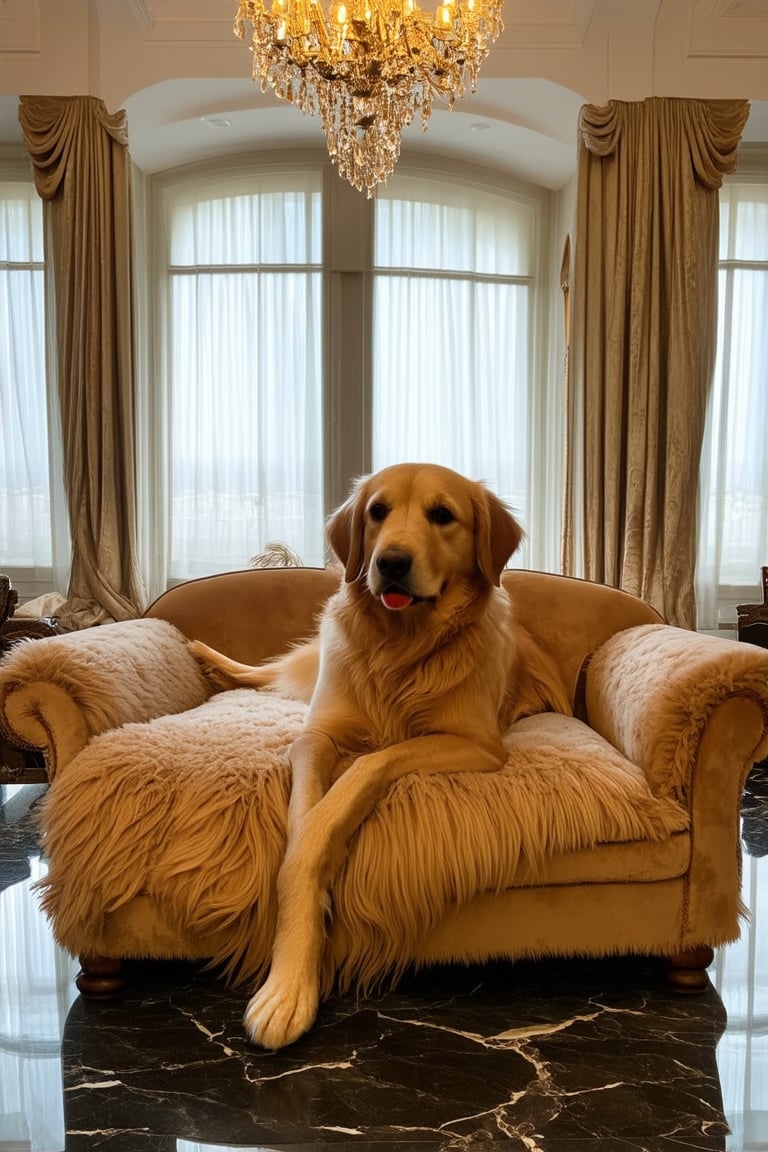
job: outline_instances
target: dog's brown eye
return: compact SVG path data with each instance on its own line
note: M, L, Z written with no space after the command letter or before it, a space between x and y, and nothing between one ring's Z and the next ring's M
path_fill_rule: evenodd
M386 518L389 510L386 504L380 502L376 502L369 507L369 516L373 521L380 522Z
M453 513L448 507L440 505L429 510L428 515L428 519L433 523L440 525L446 525L451 523L456 519Z

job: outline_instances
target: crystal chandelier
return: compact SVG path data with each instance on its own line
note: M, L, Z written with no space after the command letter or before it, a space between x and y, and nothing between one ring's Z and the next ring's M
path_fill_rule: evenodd
M386 182L399 157L402 132L419 110L425 132L435 98L445 100L450 107L465 94L467 84L475 92L480 64L502 29L502 0L443 0L432 15L422 11L415 0L330 0L325 11L320 0L240 0L234 31L244 39L248 22L252 25L253 75L264 92L269 85L277 96L309 115L320 114L330 156L342 175L356 188L371 197L379 183Z

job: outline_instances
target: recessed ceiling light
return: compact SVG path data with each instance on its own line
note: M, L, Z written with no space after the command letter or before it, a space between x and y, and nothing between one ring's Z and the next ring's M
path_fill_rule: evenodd
M201 123L209 127L222 129L231 127L231 121L224 118L210 117L201 117Z
M492 126L491 124L484 122L476 122L471 125L471 131L479 133L491 130Z

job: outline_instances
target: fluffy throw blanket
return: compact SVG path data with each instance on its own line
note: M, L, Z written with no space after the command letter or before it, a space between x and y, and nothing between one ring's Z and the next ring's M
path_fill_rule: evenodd
M76 953L100 934L105 917L142 894L153 898L172 929L210 941L210 956L236 981L260 975L269 961L275 918L275 878L283 852L289 785L286 750L301 726L305 706L269 693L227 691L184 713L127 725L96 737L54 781L44 802L43 829L50 870L43 884L43 902L60 943ZM333 927L349 944L338 978L341 985L368 985L402 966L449 906L461 905L478 893L534 880L543 860L553 853L591 847L601 842L660 840L687 827L687 813L672 799L653 796L642 773L587 726L570 717L547 713L518 722L507 735L508 764L500 773L403 777L353 837L347 861L332 891Z

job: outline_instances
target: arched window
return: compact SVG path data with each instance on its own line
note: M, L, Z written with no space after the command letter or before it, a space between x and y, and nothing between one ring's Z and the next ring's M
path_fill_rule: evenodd
M345 494L353 475L404 459L440 462L490 484L530 529L536 512L537 469L555 505L538 537L538 567L547 547L554 568L559 554L559 487L551 478L560 468L560 377L548 405L544 344L546 309L541 281L546 195L430 171L397 173L371 203L345 188L332 169L259 169L240 160L217 168L154 178L159 226L158 356L150 389L156 454L167 454L167 497L153 506L167 509L170 580L242 566L274 540L286 544L310 565L324 562L324 519ZM550 445L533 450L543 435Z

